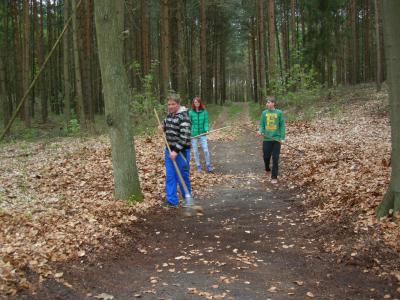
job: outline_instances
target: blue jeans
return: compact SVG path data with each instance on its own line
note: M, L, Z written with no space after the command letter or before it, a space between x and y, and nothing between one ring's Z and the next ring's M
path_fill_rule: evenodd
M178 205L179 203L177 192L177 186L179 183L181 193L184 198L185 196L185 191L176 171L172 161L169 156L169 152L168 149L165 149L165 158L166 180L166 185L165 183L166 191L166 199L169 204L174 205ZM191 194L191 189L189 177L189 173L190 167L189 169L190 155L190 149L186 149L181 151L178 155L175 160L177 164L179 170L185 182L190 194ZM183 159L182 154L186 159L186 161Z
M207 139L206 136L200 136L202 137L192 138L191 140L193 152L194 157L196 165L198 169L201 169L201 165L199 156L198 145L198 141L199 141L202 148L205 160L206 166L208 171L212 171L212 168L210 160L210 155L208 149Z

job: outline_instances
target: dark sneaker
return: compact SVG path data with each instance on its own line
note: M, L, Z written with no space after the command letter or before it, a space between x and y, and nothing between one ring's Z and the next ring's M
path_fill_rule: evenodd
M213 170L212 166L208 166L206 167L207 171L208 172L210 173L213 172Z
M163 202L161 205L161 207L165 209L174 208L174 209L178 207L178 205L173 205L167 202Z

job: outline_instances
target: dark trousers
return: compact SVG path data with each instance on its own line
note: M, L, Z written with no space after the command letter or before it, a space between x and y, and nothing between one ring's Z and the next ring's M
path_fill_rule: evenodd
M276 179L278 175L278 168L279 158L281 146L280 142L276 141L263 141L263 157L266 171L271 171L270 167L270 163L271 157L272 155L272 168L271 177L272 179Z

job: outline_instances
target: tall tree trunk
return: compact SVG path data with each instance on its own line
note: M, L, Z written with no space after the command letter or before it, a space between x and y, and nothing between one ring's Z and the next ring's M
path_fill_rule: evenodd
M29 4L29 0L23 0L23 13L24 19L23 52L23 75L22 73L23 81L23 88L24 94L28 90L30 83L30 23ZM30 127L31 123L31 118L29 106L29 101L25 101L23 109L25 126Z
M160 0L160 33L161 37L160 52L161 75L160 86L160 97L163 101L166 98L168 93L170 80L170 73L169 69L170 65L170 41L169 18L169 0Z
M275 9L274 0L268 0L268 20L269 42L269 69L270 79L275 80L276 78L276 43L275 38L276 40L275 25Z
M4 33L3 38L0 45L1 45L0 50L1 50L0 55L0 101L4 127L5 129L11 117L11 110L9 105L10 103L8 99L6 84L6 58L8 54L8 35L9 37L8 28L8 24L9 20L6 16L3 21L4 21L3 26L5 32ZM8 3L4 4L4 10L7 17L8 15Z
M357 45L356 22L356 0L351 0L350 5L349 15L350 20L351 38L351 74L350 76L351 80L351 84L353 84L357 83L357 54L358 56L357 49Z
M83 70L84 78L83 82L84 92L84 97L87 108L86 124L92 131L94 128L94 113L93 100L91 71L92 65L92 22L93 18L92 11L92 0L86 0L84 3L83 27L83 31L84 33L82 37L83 43Z
M195 95L195 91L194 87L195 85L194 81L195 75L195 68L196 60L195 56L196 52L196 44L194 20L190 20L188 26L188 40L187 55L188 77L188 93L189 99L192 99Z
M206 20L206 0L200 0L200 57L201 79L201 97L202 101L206 103L209 99L208 100L209 96L207 88L207 46L206 25L207 27Z
M380 34L381 30L380 29L380 4L381 6L380 0L374 0L375 10L375 18L376 38L376 56L377 54L376 63L376 81L377 91L381 91L382 75L382 69L381 56L382 58L381 51L381 44L380 39L381 41Z
M391 1L383 1L383 20L386 60L389 89L390 117L391 123L391 133L392 149L391 160L392 168L389 186L382 203L377 207L377 217L380 218L388 215L391 208L395 214L400 211L400 132L398 129L400 126L400 38L399 34L400 22L400 2L393 0Z
M288 25L289 23L288 10L286 6L286 0L282 0L281 3L281 20L282 20L281 24L282 28L281 27L282 38L283 66L284 72L285 70L284 77L289 74L290 65L289 60L289 34ZM286 77L285 79L286 82Z
M55 58L53 55L50 59L48 69L46 70L47 76L46 75L47 83L47 92L49 100L50 111L54 112L56 111L55 102L56 97L55 86L55 77L56 79L55 70ZM55 28L54 20L54 16L52 12L52 7L56 5L50 0L46 0L46 19L47 43L47 48L50 50L54 42L54 26Z
M290 21L291 41L291 58L292 64L294 63L293 59L292 59L297 50L297 39L296 20L296 9L297 5L296 0L291 0L290 5L291 3L291 12Z
M146 0L140 0L141 20L141 27L142 55L142 74L145 75L149 74L151 65L150 57L151 59L150 46L150 37L149 39L150 31L150 26L148 12L148 1Z
M363 78L365 82L369 82L371 78L370 74L371 66L370 52L371 48L370 37L370 1L366 1L365 5L364 24L364 74L364 78Z
M2 111L2 116L4 127L4 129L7 125L10 119L9 103L8 102L6 90L5 76L5 72L4 55L0 55L0 100Z
M79 47L77 22L77 18L76 13L73 13L72 23L73 31L73 44L75 75L75 94L77 106L77 111L79 118L81 129L86 130L86 124L84 106L83 91L80 67ZM77 0L72 0L72 6L73 12L77 12L76 11Z
M258 71L257 65L256 44L256 31L257 33L256 27L254 23L254 19L252 16L251 35L251 50L252 54L253 78L253 86L254 100L257 104L260 101L261 104L261 100L259 100L258 78L258 74L257 69Z
M115 188L115 197L118 199L128 199L140 201L143 197L141 193L138 173L136 165L135 151L133 139L133 133L129 111L129 107L131 95L125 70L123 63L123 43L119 36L123 32L124 0L115 0L111 2L108 0L95 0L95 18L99 56L105 100L105 110L107 122L110 132L112 156Z
M69 51L68 32L66 32L63 38L63 62L64 96L64 112L66 124L68 124L71 118L71 86L69 70ZM64 22L66 22L69 17L69 6L70 0L65 0L64 5L63 12Z
M265 55L265 49L264 47L265 43L264 39L265 35L264 24L264 1L262 0L258 0L257 3L257 15L258 37L258 44L259 64L258 68L260 75L259 73L260 83L260 103L261 105L263 100L264 101L266 94L266 88Z
M38 65L40 66L44 63L45 49L45 42L44 25L45 13L44 9L43 0L40 0L40 13L39 28L40 26L37 45L38 49L38 55L37 53L38 61ZM43 72L41 76L41 80L38 82L40 94L41 119L42 123L47 123L48 117L48 97L46 87L46 76L47 72Z
M187 70L185 63L185 45L184 22L184 0L177 0L176 18L177 22L177 79L178 91L182 99L186 99L187 94L186 90L186 86Z

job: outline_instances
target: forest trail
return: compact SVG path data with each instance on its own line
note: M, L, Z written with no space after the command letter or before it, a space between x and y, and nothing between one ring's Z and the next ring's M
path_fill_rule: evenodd
M209 196L196 199L204 207L204 215L189 218L185 218L183 209L169 209L155 208L151 213L141 216L138 221L125 228L126 235L133 238L127 245L115 247L113 251L98 254L91 259L60 264L57 269L62 272L67 285L51 280L46 280L35 295L17 295L20 299L247 299L382 299L387 295L395 295L396 291L391 283L363 271L361 267L337 262L337 257L323 251L320 245L320 238L296 201L296 195L287 191L282 186L274 187L264 178L259 140L247 134L237 137L234 141L210 141L216 173L230 175L230 180L210 188ZM246 104L238 118L246 118ZM221 118L220 126L228 124Z

